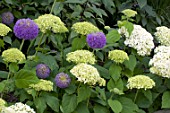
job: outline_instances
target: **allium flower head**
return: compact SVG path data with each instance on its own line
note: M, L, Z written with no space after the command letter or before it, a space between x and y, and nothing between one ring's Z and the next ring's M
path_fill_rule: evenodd
M149 62L150 67L151 65L150 71L151 73L156 74L163 77L170 78L170 70L169 65L170 67L170 46L158 46L154 51L155 53L153 57Z
M9 27L4 24L0 23L0 36L6 36L9 31L12 31Z
M92 33L87 35L86 41L89 46L94 49L101 48L103 48L106 44L106 37L104 33L100 32L95 32L97 33Z
M2 57L4 61L8 63L12 62L17 63L21 63L26 59L25 56L19 49L15 48L9 48L11 49L4 50L2 53Z
M33 110L35 109L33 109L29 106L20 102L16 103L14 104L16 105L12 105L8 107L2 108L4 109L0 112L3 113L37 113Z
M45 64L38 64L36 67L36 75L40 78L47 78L50 74L50 68Z
M132 88L142 89L146 89L144 90L149 89L150 89L154 87L155 86L155 82L149 77L144 75L135 75L137 76L130 77L128 80L128 84L127 85L128 89L134 89Z
M29 88L32 88L36 90L37 91L50 91L48 92L53 91L53 82L46 80L40 79L40 80L37 84L33 84L29 85Z
M32 39L36 38L39 32L38 25L32 20L28 18L29 19L19 19L15 24L13 30L14 28L14 32L15 36L19 38L20 39L28 40L32 40Z
M0 112L4 106L5 108L6 101L5 103L5 99L4 101L1 97L0 100Z
M66 56L67 56L66 60L70 62L73 62L77 64L80 63L85 63L94 64L96 60L95 61L95 57L93 53L87 50L76 50L76 51L68 53Z
M170 46L170 29L164 26L160 26L162 27L157 27L156 30L158 31L154 33L156 34L153 34L157 37L156 38L161 45Z
M71 81L71 78L68 76L69 75L62 72L58 74L57 74L55 78L56 87L57 86L61 88L67 88L69 85Z
M117 63L122 63L126 60L129 60L129 58L126 52L125 52L121 50L111 50L113 51L109 51L109 53L108 58L116 62Z
M138 13L135 11L130 9L126 9L121 12L128 17L133 17Z
M38 19L33 20L38 24L38 28L39 27L41 32L45 33L50 30L51 30L55 33L61 33L68 32L68 30L65 26L64 24L59 17L55 16L51 14L45 14L43 15L38 17Z
M3 12L1 16L2 18L2 23L9 25L9 24L13 23L14 19L14 17L12 13L10 12L4 12L4 14Z
M143 56L150 55L151 52L154 47L154 44L152 35L139 25L134 25L134 28L130 36L131 37L126 37L126 40L124 42L125 45L133 48L137 50L138 55Z
M98 28L91 23L89 22L78 22L74 24L73 24L72 28L75 32L79 34L86 35L92 33L97 32L100 30Z
M100 86L105 86L106 83L104 79L100 77L99 73L96 68L88 64L83 63L79 63L81 64L78 64L71 69L70 71L78 80L79 81L84 83L85 84L87 83L89 85L94 85L98 83L99 83Z

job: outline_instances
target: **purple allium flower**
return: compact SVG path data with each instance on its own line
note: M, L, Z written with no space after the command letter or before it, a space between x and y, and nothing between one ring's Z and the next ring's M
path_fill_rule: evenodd
M40 78L47 78L50 74L50 68L45 64L38 64L36 67L36 75Z
M13 23L14 19L14 17L12 13L10 12L4 12L4 14L3 12L1 16L2 18L2 23L9 25L9 24Z
M87 35L86 41L91 48L95 49L99 48L103 48L106 44L106 37L104 33L100 32L95 32L97 33L92 33Z
M20 39L31 40L37 37L39 31L38 26L34 21L28 18L29 19L19 19L14 26L14 30L15 36L19 38Z
M69 75L62 72L58 74L57 74L55 78L56 87L57 86L61 88L67 88L69 85L71 81L71 78L68 76Z

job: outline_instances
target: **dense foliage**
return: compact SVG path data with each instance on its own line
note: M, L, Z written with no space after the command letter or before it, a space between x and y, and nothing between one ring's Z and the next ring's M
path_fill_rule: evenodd
M20 112L35 113L114 113L152 113L161 109L170 109L170 68L170 29L168 28L170 24L169 12L167 12L169 8L169 0L78 0L0 0L0 7L1 8L0 15L0 68L0 112L5 113Z

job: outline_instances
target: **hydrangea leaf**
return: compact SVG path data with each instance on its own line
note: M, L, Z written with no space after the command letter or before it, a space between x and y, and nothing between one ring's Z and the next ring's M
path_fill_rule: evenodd
M91 94L91 89L90 88L85 86L86 87L81 87L78 89L78 93L77 102L78 103L89 98Z
M112 64L109 69L109 72L112 78L116 81L120 78L122 69L121 67L115 64Z
M120 35L117 30L113 30L111 31L106 35L107 43L114 43L118 41L119 41L120 37Z
M108 103L114 113L120 113L122 110L122 105L121 104L118 100L114 100L110 99L109 98Z
M160 108L170 108L170 103L169 105L170 101L170 98L169 100L170 96L170 91L167 91L163 93L162 100L162 107Z

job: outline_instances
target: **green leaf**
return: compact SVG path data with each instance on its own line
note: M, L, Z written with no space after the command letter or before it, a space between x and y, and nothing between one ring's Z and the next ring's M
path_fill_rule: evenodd
M142 91L145 96L150 102L151 104L153 102L152 97L152 92L149 90L142 90Z
M122 69L121 67L115 64L112 64L109 68L109 72L112 78L116 81L121 77L121 73Z
M43 97L39 97L34 100L34 104L37 109L37 113L44 113L44 109L45 110L47 106L44 98Z
M13 4L12 0L6 0L4 1L8 4Z
M106 35L107 43L114 43L120 40L120 35L117 30L113 30L111 31Z
M72 42L72 50L74 51L80 49L82 49L86 44L86 38L84 37L80 38L74 38Z
M63 113L70 113L74 111L76 109L77 105L77 99L75 94L70 95L66 94L64 94L62 99L62 103Z
M12 42L11 37L7 36L4 36L3 39L6 43L12 44Z
M103 67L98 65L94 65L95 69L96 67L102 77L107 78L105 79L110 79L109 72L109 70Z
M104 57L103 53L98 51L96 53L97 58L98 56L99 58L99 59L103 61Z
M79 104L76 109L76 113L90 113L88 107L87 108L87 103L79 103Z
M138 4L139 4L140 8L142 8L147 4L147 0L137 0Z
M55 96L46 95L45 98L45 100L48 106L50 106L50 108L56 112L59 112L59 102L58 98L54 97Z
M120 113L122 110L122 105L121 104L118 100L114 100L110 99L109 98L108 103L114 113Z
M67 0L63 3L76 3L83 4L88 0Z
M10 63L9 68L10 72L13 72L14 73L18 71L19 69L19 65L18 67L17 63Z
M0 82L0 93L2 93L5 88L5 82Z
M39 82L39 80L35 74L36 73L34 73L31 71L23 69L19 70L21 71L18 71L14 77L15 79L15 85L19 88L28 88L30 84L34 84Z
M84 87L80 87L78 90L78 92L77 103L82 102L84 100L88 99L90 97L91 93L91 89L89 87L85 86Z
M170 91L167 91L163 93L162 100L162 107L160 108L170 108Z
M110 113L110 112L107 107L97 104L95 104L94 109L93 107L94 113Z
M125 97L122 97L118 99L120 103L121 103L123 108L121 112L124 113L136 113L138 110L139 109L137 105L130 99Z
M128 21L118 21L118 25L120 29L123 25L127 30L130 35L131 35L132 32L134 28L133 25L134 24Z
M8 74L8 72L4 71L0 71L0 78L7 78Z
M91 13L86 11L85 10L84 15L86 18L90 18L93 17L94 19L94 15Z
M0 40L0 50L2 46L3 49L5 44L4 42L1 38Z
M76 88L75 84L70 84L69 87L65 88L64 90L69 94L73 94L76 90L77 86Z
M122 79L117 80L119 81L115 81L112 79L110 79L107 85L108 90L110 91L114 89L115 88L119 89L119 90L123 91L124 85Z
M134 69L135 68L137 63L135 55L130 55L129 58L129 60L126 60L124 63L126 68L130 69L133 73Z

